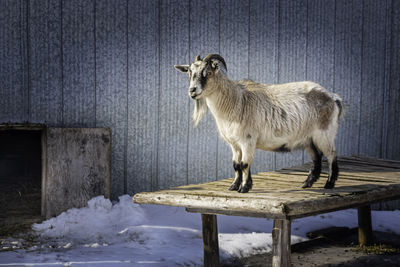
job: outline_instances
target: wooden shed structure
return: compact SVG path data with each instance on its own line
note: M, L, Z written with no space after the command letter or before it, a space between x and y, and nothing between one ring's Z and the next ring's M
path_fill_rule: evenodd
M249 79L269 83L309 80L317 82L342 96L347 111L344 120L340 122L337 145L339 156L359 155L400 160L400 0L300 0L84 0L1 0L0 5L0 123L39 123L50 127L69 128L87 128L104 127L112 129L112 171L111 194L114 198L121 194L164 189L169 187L218 180L232 176L230 148L219 138L212 118L208 114L195 129L190 120L193 104L187 95L188 80L173 68L173 64L188 64L198 54L219 53L225 58L228 68L228 76L234 79ZM254 163L253 172L268 171L309 162L308 156L301 151L285 154L258 152Z

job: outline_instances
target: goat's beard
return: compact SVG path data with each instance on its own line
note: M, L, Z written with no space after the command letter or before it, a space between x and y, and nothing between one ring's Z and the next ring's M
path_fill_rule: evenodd
M195 100L195 105L192 117L195 126L197 126L200 121L206 113L207 109L207 105L205 99L203 98L199 98L201 99Z

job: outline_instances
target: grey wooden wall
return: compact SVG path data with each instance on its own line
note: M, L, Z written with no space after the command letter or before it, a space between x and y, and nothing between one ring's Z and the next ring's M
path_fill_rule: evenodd
M112 189L114 197L123 194L224 178L233 176L230 150L218 136L213 120L209 113L197 128L193 128L190 118L193 104L187 95L188 82L186 76L174 70L173 64L188 64L197 54L220 53L226 60L230 77L234 79L248 78L263 82L278 83L293 81L312 80L341 95L347 107L346 119L341 122L337 142L339 156L356 154L383 158L400 159L400 124L398 116L400 109L400 0L239 0L159 0L0 0L0 122L35 122L68 127L111 127L113 132ZM287 154L276 154L258 151L252 171L268 170L301 163L310 159L302 152Z

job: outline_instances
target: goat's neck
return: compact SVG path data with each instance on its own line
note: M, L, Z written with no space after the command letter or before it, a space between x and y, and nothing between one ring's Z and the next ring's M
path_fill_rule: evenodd
M212 114L217 120L220 119L226 120L233 121L237 114L240 109L242 102L242 93L243 89L236 83L225 76L221 75L215 82L213 85L214 87L213 93L206 98L206 103Z

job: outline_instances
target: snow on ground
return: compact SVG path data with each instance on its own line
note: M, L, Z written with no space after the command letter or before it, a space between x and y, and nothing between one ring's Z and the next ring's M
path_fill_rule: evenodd
M34 224L32 232L24 235L17 239L2 240L0 246L0 266L201 266L203 253L200 214L194 214L188 213L182 208L152 205L139 205L132 203L131 196L125 195L119 198L119 202L113 204L108 200L101 196L94 198L88 202L88 207L77 209L71 209L56 217L38 224ZM271 232L272 228L272 220L254 218L227 216L218 216L219 237L221 258L241 257L271 250L272 246ZM357 227L357 215L356 210L345 210L296 220L292 221L292 244L306 240L306 232L332 226L338 226ZM400 234L400 211L372 211L374 230L390 232Z

